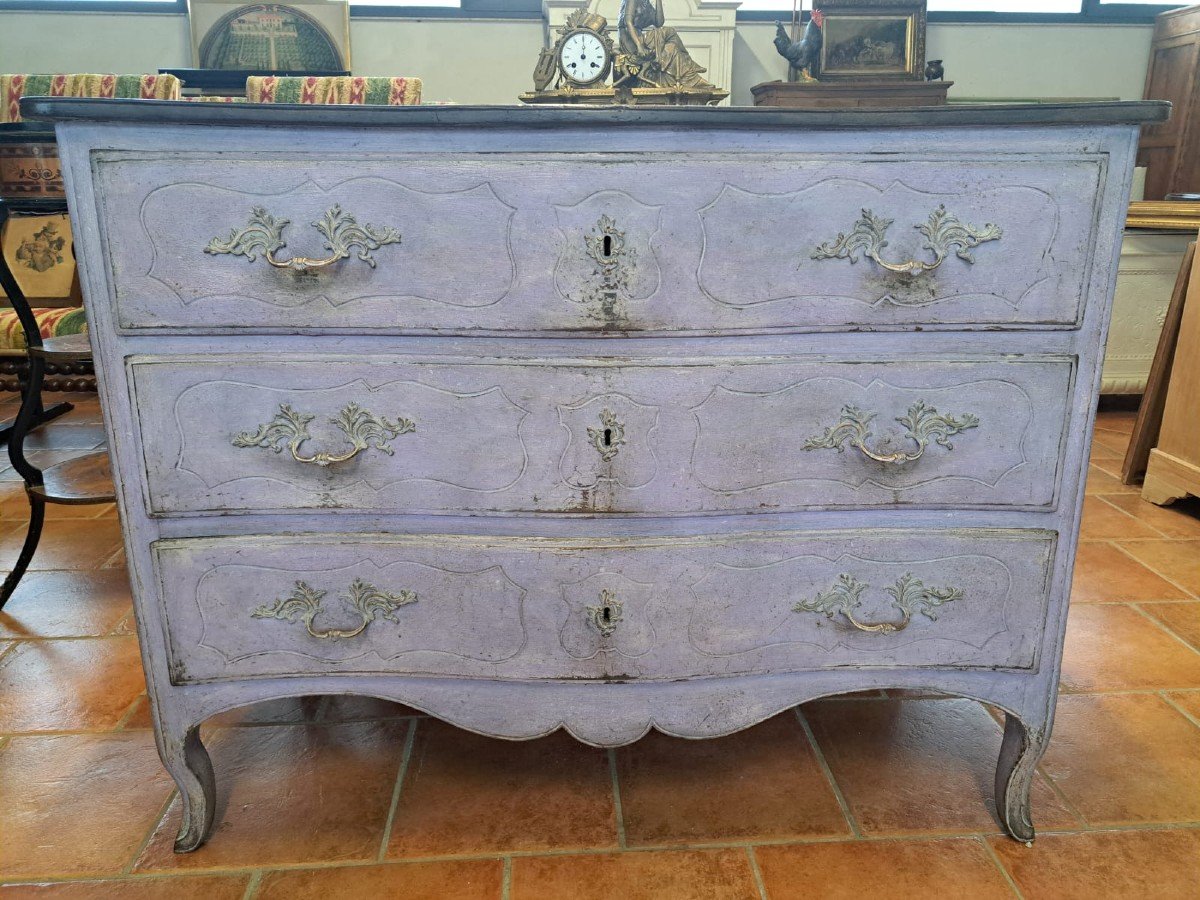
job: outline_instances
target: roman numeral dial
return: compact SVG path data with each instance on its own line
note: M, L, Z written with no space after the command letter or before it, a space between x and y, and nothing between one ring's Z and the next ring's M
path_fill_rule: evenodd
M610 51L604 40L595 32L588 30L581 30L567 35L560 44L559 63L563 76L569 81L577 85L588 85L598 81L607 75L610 61Z

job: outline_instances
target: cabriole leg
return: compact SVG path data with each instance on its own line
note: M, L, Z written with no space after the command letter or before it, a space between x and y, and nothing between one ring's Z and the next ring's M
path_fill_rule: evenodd
M1028 725L1012 714L1006 713L1004 733L996 774L995 789L996 806L1003 826L1011 837L1024 842L1032 841L1035 834L1030 811L1030 797L1036 767L1046 748L1048 731L1044 724Z
M210 758L201 741L198 725L187 729L182 742L164 735L162 742L163 762L179 788L182 802L182 824L174 845L175 851L181 853L195 851L207 840L213 823L215 808L215 778Z

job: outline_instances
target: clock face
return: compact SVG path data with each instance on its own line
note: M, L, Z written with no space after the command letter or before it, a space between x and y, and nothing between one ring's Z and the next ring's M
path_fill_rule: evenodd
M592 31L579 31L567 36L562 45L559 61L562 72L567 79L578 84L589 84L601 78L606 74L609 57L608 49L600 37Z

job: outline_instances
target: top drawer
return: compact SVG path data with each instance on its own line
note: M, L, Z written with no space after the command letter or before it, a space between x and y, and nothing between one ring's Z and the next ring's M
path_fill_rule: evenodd
M1025 153L928 159L894 155L579 153L366 156L352 160L307 154L96 151L93 158L119 329L195 331L341 330L446 334L591 333L707 334L894 327L1076 327L1092 262L1096 207L1106 172L1102 156Z

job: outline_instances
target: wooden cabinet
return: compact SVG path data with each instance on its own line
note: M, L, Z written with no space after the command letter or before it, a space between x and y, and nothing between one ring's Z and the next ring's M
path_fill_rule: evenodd
M1175 106L1170 121L1144 126L1138 152L1138 165L1147 167L1145 200L1160 200L1172 192L1200 192L1200 5L1163 13L1157 17L1145 90L1145 98L1170 101Z
M264 698L348 692L399 700L484 735L530 738L561 728L597 747L631 743L652 728L690 739L727 734L819 696L882 688L936 690L989 702L1007 714L995 805L1013 837L1032 839L1028 792L1051 727L1099 374L1139 124L1166 116L1163 103L840 111L753 109L260 108L38 100L31 109L59 121L98 365L158 745L184 799L179 851L195 849L210 830L216 788L197 728L207 716Z
M1200 278L1193 271L1179 329L1157 446L1150 451L1142 495L1144 499L1162 506L1189 495L1200 496L1200 419L1196 418L1200 405Z

